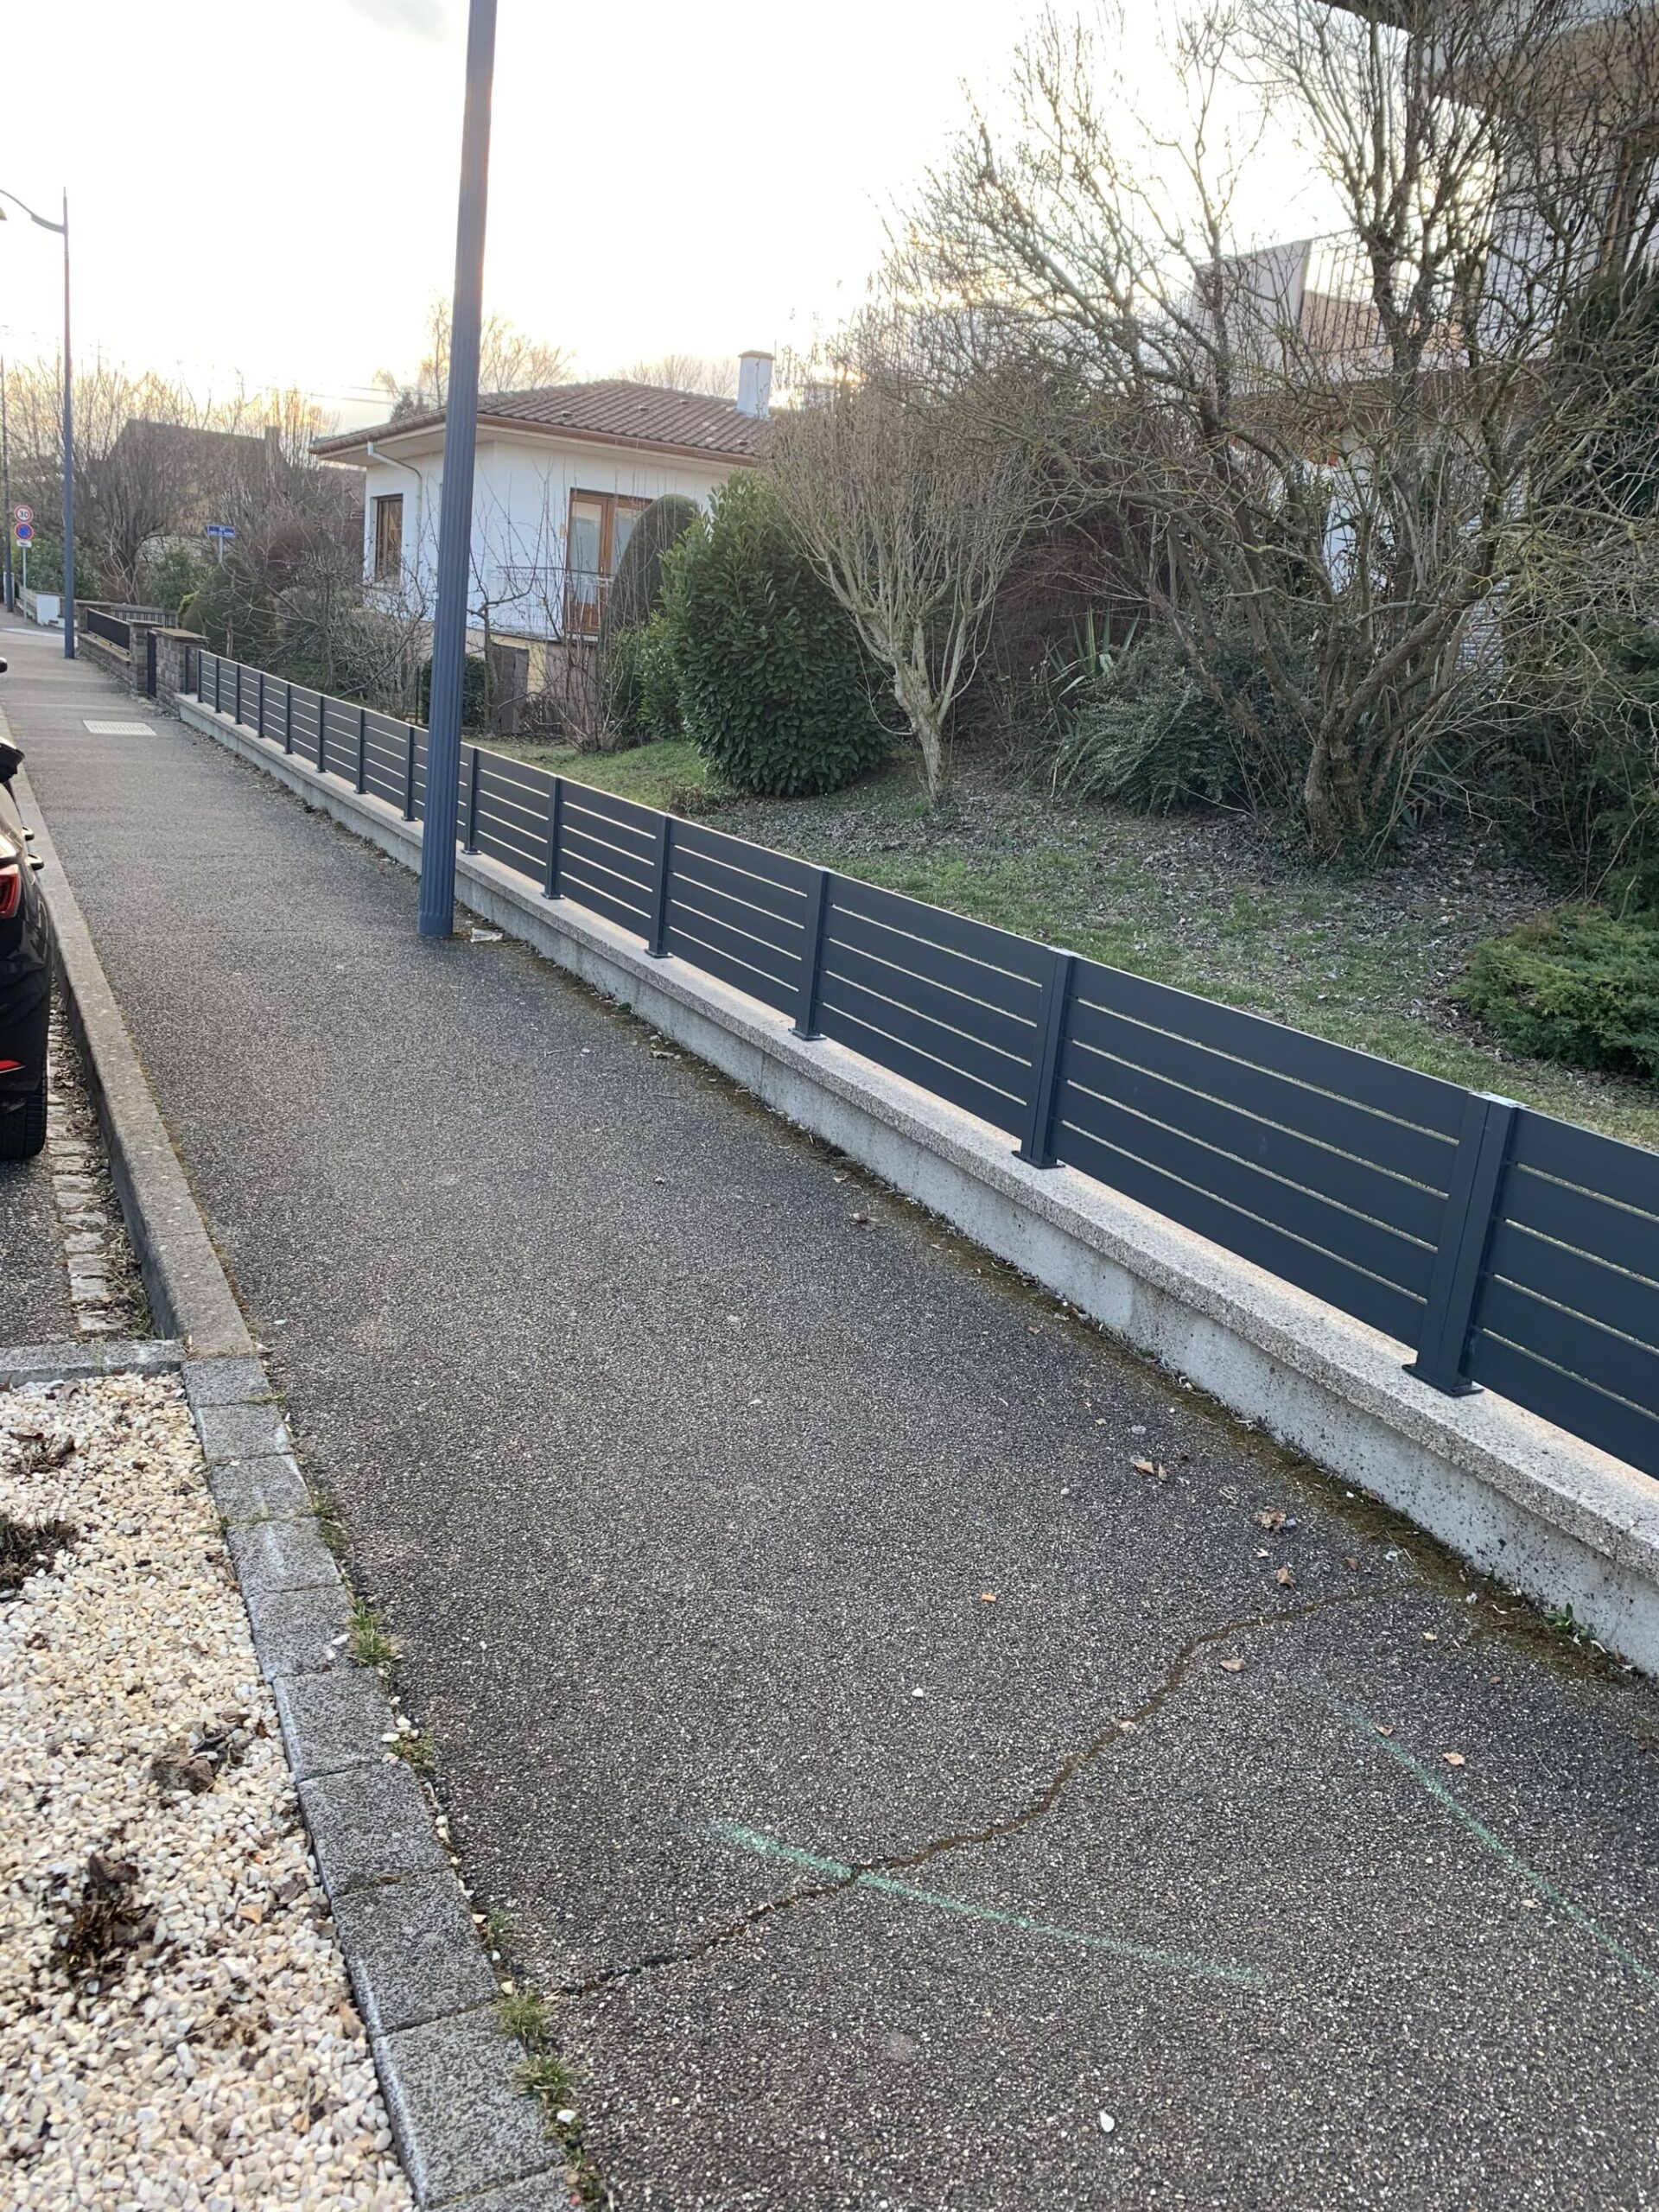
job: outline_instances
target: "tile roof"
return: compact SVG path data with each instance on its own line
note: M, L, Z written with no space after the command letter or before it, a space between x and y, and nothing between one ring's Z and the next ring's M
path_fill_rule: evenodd
M759 460L766 449L768 422L744 415L728 400L638 384L622 379L606 380L480 396L480 429L502 426L566 437L713 454L740 461ZM317 441L313 450L321 456L342 455L372 440L442 425L445 410L435 409Z

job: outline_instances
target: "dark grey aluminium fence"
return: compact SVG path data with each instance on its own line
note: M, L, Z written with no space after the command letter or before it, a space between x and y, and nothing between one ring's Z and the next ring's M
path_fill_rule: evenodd
M652 956L675 955L791 1018L798 1036L832 1039L1006 1133L1032 1165L1076 1168L1414 1349L1412 1372L1452 1394L1485 1385L1647 1471L1659 1476L1659 1155L854 880L467 744L461 750L461 842L639 938ZM417 821L424 815L425 731L201 652L194 676L199 698L277 747Z
M79 610L79 618L85 627L93 634L124 651L130 651L131 632L129 622L100 608L83 604Z

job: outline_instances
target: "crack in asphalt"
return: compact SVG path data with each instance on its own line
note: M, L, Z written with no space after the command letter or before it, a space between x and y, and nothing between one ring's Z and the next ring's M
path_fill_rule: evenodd
M912 1850L848 1864L831 1878L798 1886L748 1910L689 1945L654 1953L556 1988L558 1998L585 1998L645 1974L697 1963L775 1916L851 1890L868 1876L907 1873L957 1851L993 1843L1024 1832L1049 1815L1079 1776L1149 1723L1181 1689L1195 1660L1209 1647L1234 1637L1296 1624L1334 1607L1407 1594L1418 1585L1398 1581L1374 1589L1335 1592L1290 1609L1243 1616L1192 1635L1177 1651L1154 1691L1139 1706L1111 1719L1089 1743L1064 1759L1045 1788L1019 1809L979 1828L950 1831Z

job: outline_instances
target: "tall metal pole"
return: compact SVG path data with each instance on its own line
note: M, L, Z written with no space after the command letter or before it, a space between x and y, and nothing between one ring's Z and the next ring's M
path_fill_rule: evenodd
M3 507L3 597L6 611L16 611L16 596L12 552L14 531L10 483L5 362L0 355L0 507Z
M453 931L461 738L473 499L496 0L470 0L466 93L446 419L429 721L429 743L420 887L419 931L423 938L447 938Z
M63 277L64 303L63 368L63 587L64 652L67 660L76 658L75 550L73 523L73 489L74 470L70 295L70 245L66 187L62 197Z

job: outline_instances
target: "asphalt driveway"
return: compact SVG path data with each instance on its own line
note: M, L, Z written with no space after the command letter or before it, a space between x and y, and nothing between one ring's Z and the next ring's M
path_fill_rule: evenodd
M1659 2202L1659 1700L1595 1665L1493 1587L1109 1343L515 945L418 940L413 881L204 739L162 718L146 740L87 733L88 671L19 650L7 698L39 797L194 1187L308 1452L349 1531L353 1571L403 1641L406 1701L429 1729L470 1880L511 1915L514 1955L560 2004L594 2159L621 2207L840 2209L1637 2207Z

